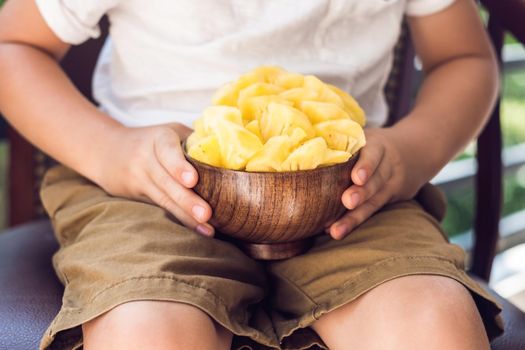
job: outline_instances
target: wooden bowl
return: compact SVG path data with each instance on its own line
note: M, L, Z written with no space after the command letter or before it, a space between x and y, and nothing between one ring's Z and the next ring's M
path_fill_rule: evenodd
M184 154L198 172L199 179L194 191L210 204L213 214L210 222L220 234L233 237L248 254L257 259L270 260L287 258L301 253L308 249L308 238L324 231L326 225L338 219L345 211L341 198L342 194L351 184L351 170L358 158L358 153L344 163L308 170L288 172L254 172L238 171L211 166L200 162Z

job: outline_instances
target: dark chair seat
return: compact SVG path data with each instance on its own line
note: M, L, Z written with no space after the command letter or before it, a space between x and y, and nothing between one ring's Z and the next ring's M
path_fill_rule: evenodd
M57 247L50 224L46 219L34 223L22 225L6 231L0 234L0 330L0 350L24 350L37 349L41 336L59 309L63 289L54 272L51 263L51 257ZM496 339L492 345L492 350L525 350L525 314L514 306L491 291L500 301L504 307L503 316L506 328L504 336Z
M40 338L60 308L63 289L52 268L51 257L58 247L48 220L43 220L19 226L0 233L0 350L27 350L38 349Z
M505 325L505 333L500 337L495 339L492 343L491 349L496 350L514 350L525 349L525 313L523 312L511 303L497 294L484 283L479 283L487 290L498 299L498 300L503 307L503 317Z

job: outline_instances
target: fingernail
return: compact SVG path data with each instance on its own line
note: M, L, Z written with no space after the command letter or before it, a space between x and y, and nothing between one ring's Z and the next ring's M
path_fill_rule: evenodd
M192 184L193 180L194 177L192 172L190 171L183 171L181 175L182 179L183 180L185 184L190 185Z
M345 235L346 231L346 226L343 224L339 224L335 226L334 231L335 239L340 239Z
M213 233L211 229L205 225L201 224L200 224L196 226L195 230L199 233L206 236L211 236Z
M362 181L362 183L366 182L367 178L367 172L363 169L359 169L361 170L358 170L357 174L358 178Z
M360 197L359 193L355 192L351 194L351 204L353 208L357 207L360 201Z
M201 206L197 205L196 205L192 207L192 212L194 216L197 220L204 220L206 209Z

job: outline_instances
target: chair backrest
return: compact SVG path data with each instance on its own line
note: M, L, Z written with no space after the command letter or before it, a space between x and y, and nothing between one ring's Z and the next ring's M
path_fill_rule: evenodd
M499 104L487 127L480 138L478 147L479 175L477 179L477 197L475 231L476 235L472 268L473 272L487 281L496 249L501 202L492 199L501 197L501 139L499 127ZM39 200L38 191L43 174L51 162L46 156L32 146L11 128L9 132L10 149L9 192L9 224L14 225L32 220L44 215ZM414 51L406 25L403 25L403 30L395 50L394 64L384 92L390 109L389 124L393 124L409 111L415 71L414 64ZM107 34L107 21L102 21L103 35L96 40L92 40L80 46L72 48L61 64L73 82L85 96L91 99L91 78L98 54ZM491 35L495 38L497 50L501 28L493 22Z
M472 257L471 272L485 280L489 280L499 237L499 227L502 204L502 140L500 121L500 108L501 96L500 96L488 122L477 141L477 157L478 166L475 191L476 195L474 232L475 240ZM501 67L502 64L502 53L505 31L512 33L518 41L525 45L525 26L523 22L525 15L525 0L481 0L482 5L486 8L489 14L488 25L488 32Z

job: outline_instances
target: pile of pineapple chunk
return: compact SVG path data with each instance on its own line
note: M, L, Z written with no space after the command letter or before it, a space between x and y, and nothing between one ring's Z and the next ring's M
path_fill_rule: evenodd
M213 105L205 109L201 117L194 122L194 131L186 140L186 149L189 156L201 162L218 167L255 172L274 172L304 170L345 162L366 143L363 128L365 121L364 112L352 97L337 87L324 83L314 76L288 72L278 67L262 66L241 76L238 80L225 85L216 92L213 98Z

